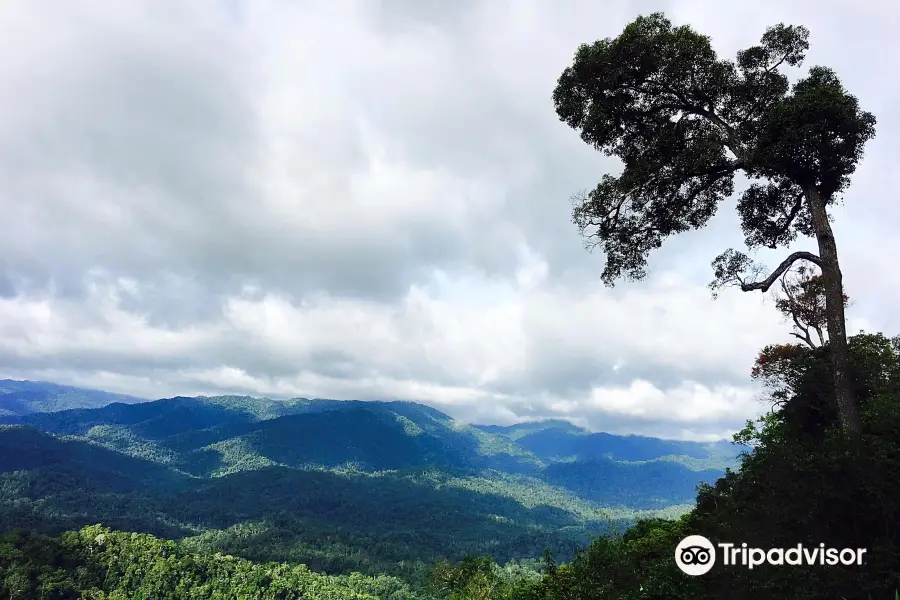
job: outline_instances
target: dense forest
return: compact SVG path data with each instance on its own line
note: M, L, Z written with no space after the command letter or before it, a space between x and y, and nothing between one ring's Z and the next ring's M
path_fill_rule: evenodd
M846 296L827 209L846 187L876 124L828 68L816 67L792 85L779 68L800 66L809 44L806 28L776 25L734 61L718 59L708 38L655 14L635 20L618 37L581 46L552 94L559 117L595 147L621 159L625 167L575 203L575 221L606 255L605 282L646 277L647 257L666 237L703 226L732 191L739 171L752 180L737 204L748 248L785 248L799 236L815 238L819 252L794 251L768 276L744 254L729 250L714 260L713 290L767 291L777 283L782 288L775 305L787 318L798 344L774 343L761 350L749 374L765 388L770 410L735 435L735 446L592 434L559 422L502 427L463 427L438 411L412 403L362 403L299 399L288 402L233 397L172 399L43 413L20 403L4 412L0 443L0 594L11 599L78 598L365 598L471 600L669 600L782 598L795 600L900 598L900 337L845 331ZM701 576L687 576L675 560L678 543L689 534L752 548L818 547L866 549L862 565L717 565Z
M137 459L118 454L120 463L90 479L90 471L53 472L44 480L28 469L8 473L4 483L4 509L4 528L15 528L0 540L0 574L4 598L286 598L298 597L359 598L445 597L494 599L619 598L889 598L900 585L898 523L900 519L900 445L900 339L862 333L848 339L861 407L862 447L843 437L833 404L828 401L828 347L774 346L762 352L754 371L781 399L777 408L735 436L750 447L736 470L700 488L694 508L682 516L643 518L629 528L597 537L562 565L551 550L542 560L496 560L496 549L478 545L503 534L478 522L457 523L470 496L464 495L437 512L425 489L406 490L402 513L422 504L420 515L404 522L379 521L393 513L387 489L368 491L324 470L319 483L274 477L271 472L247 471L266 480L253 487L239 483L216 489L196 508L184 497L174 496L145 505L129 496L135 485ZM715 569L703 577L685 577L673 560L675 546L685 535L694 534L766 548L825 543L832 547L867 548L867 560L862 568L809 566ZM152 528L170 537L179 536L179 524L165 532L163 503L181 503L190 518L228 518L223 498L234 496L233 510L272 498L287 501L292 492L331 489L342 480L348 489L320 496L302 521L303 505L288 505L270 521L171 542L126 530ZM463 536L456 554L485 555L481 558L436 559L404 573L404 581L374 572L396 568L388 562L412 551L435 558L439 553L412 545L433 535L439 536L433 548L453 548L453 536ZM344 525L361 533L357 550L341 543L337 523L354 515L326 512L359 492L380 495L381 504L371 501L372 512ZM48 436L18 425L4 432L19 437L0 454L4 461L42 459L28 453ZM51 537L29 532L53 524L61 530L70 529L91 503L108 507L102 521L120 532L93 526ZM308 535L309 554L304 555L294 538L318 516L322 523ZM82 464L108 464L106 447L92 445ZM551 538L532 537L532 555L550 546ZM42 516L40 507L55 503L66 510L54 516ZM76 455L65 447L75 440L56 440L61 454ZM161 484L176 486L163 475L171 472L157 466ZM527 510L508 521L528 522ZM353 553L371 543L367 558ZM248 550L255 562L234 556ZM456 488L466 495L479 486ZM373 575L352 574L363 566ZM343 575L317 575L317 571L347 573ZM54 486L47 496L41 486Z
M897 564L900 511L900 444L895 433L900 427L900 339L861 333L849 338L855 378L862 403L863 447L851 445L841 434L836 412L827 399L828 347L777 346L761 354L755 373L785 397L782 406L735 436L750 447L738 469L699 490L696 507L681 517L643 519L626 530L595 538L567 564L557 564L551 551L540 561L510 561L501 565L490 557L436 562L409 583L387 576L315 574L333 565L319 564L318 569L260 556L254 563L189 538L178 544L141 534L111 531L94 525L53 538L14 530L0 539L0 569L4 598L398 598L431 597L532 600L566 598L626 599L651 598L890 598L900 583ZM864 568L811 566L717 569L702 577L689 578L679 571L673 559L675 545L687 534L700 533L714 540L744 541L762 548L789 547L800 543L869 549ZM391 556L389 527L370 540L385 557ZM434 528L452 527L457 514L435 517ZM271 538L259 544L269 552L278 545ZM265 532L248 528L242 534L251 537ZM24 515L17 516L25 530L30 525ZM16 426L18 435L36 435Z
M900 427L900 337L891 339L878 334L859 334L849 339L854 377L861 402L861 446L843 437L833 402L828 402L828 347L774 346L761 353L756 371L783 399L779 407L735 436L753 447L736 471L699 490L695 509L677 519L645 519L619 535L599 537L568 564L556 566L551 560L538 584L520 585L499 578L497 565L486 559L441 564L433 575L443 594L455 598L589 599L606 600L726 598L852 599L893 598L900 587L900 442L896 434ZM681 539L694 533L715 540L765 548L789 548L797 545L868 549L863 566L806 566L718 567L700 577L685 577L674 560L676 546Z
M736 448L722 443L705 444L590 433L563 422L534 423L497 430L461 425L439 411L416 403L309 400L279 401L240 397L174 399L5 417L9 425L0 425L0 525L53 535L96 523L181 541L188 548L229 553L252 559L302 562L317 572L391 574L421 579L432 561L479 552L500 561L535 558L548 548L564 560L598 534L626 526L641 516L682 515L694 498L697 483L715 481L736 458ZM567 454L548 458L539 448L549 437Z
M305 566L280 563L255 563L226 554L193 554L173 542L158 539L146 534L116 532L99 526L91 526L53 538L14 531L0 536L0 567L3 577L2 587L3 597L13 600L29 598L83 599L182 598L261 599L282 600L306 598L411 600L422 597L401 581L387 576L369 577L358 574L346 576L330 576L313 573Z

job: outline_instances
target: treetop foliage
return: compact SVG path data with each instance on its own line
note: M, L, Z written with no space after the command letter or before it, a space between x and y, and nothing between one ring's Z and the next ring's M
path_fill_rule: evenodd
M573 62L560 76L552 97L560 119L581 133L582 140L608 155L620 158L624 167L619 176L605 175L593 190L575 199L573 219L592 246L600 246L607 256L602 280L610 286L619 278L640 279L646 275L646 259L668 236L704 226L715 213L720 202L734 193L734 174L740 170L755 180L737 202L747 246L774 248L813 232L812 217L802 195L812 185L831 204L835 194L845 188L862 154L863 146L874 134L875 117L859 109L857 99L847 93L832 70L816 66L792 87L782 67L799 67L806 55L809 33L805 27L780 24L767 29L759 44L738 52L735 61L718 58L709 38L686 26L675 27L660 12L634 20L619 36L579 46Z

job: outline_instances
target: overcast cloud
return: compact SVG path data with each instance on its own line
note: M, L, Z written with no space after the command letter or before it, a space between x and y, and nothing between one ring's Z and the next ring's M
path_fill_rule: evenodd
M570 220L570 197L618 166L587 146L556 117L549 94L580 43L615 35L635 16L659 10L710 35L724 56L756 42L767 26L781 21L809 26L812 46L807 63L831 65L878 120L877 134L835 218L846 286L854 300L848 329L900 333L897 206L900 86L900 8L886 2L789 2L438 0L283 1L243 0L52 1L10 0L0 6L0 219L0 376L81 385L151 397L215 393L422 401L466 421L499 423L564 416L597 430L697 439L725 437L763 409L748 376L753 357L764 344L787 340L787 327L762 295L727 292L714 302L707 291L712 257L742 241L732 203L725 205L709 227L670 241L652 258L650 279L609 289L601 284L602 256L588 253Z

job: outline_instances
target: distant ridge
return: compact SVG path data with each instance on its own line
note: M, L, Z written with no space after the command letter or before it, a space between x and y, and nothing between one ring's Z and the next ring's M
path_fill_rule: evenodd
M0 379L0 416L9 415L24 415L41 412L52 412L75 408L99 408L115 402L131 404L148 401L145 398L59 384L43 381Z

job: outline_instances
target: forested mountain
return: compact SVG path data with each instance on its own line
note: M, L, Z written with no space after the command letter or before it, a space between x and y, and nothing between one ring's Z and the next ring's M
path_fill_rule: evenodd
M512 479L499 494L491 488L495 481L437 471L384 472L376 474L347 470L305 470L258 464L220 477L200 478L184 474L147 459L135 458L81 439L59 439L29 427L15 426L0 428L0 455L4 472L0 477L0 530L15 527L54 533L98 522L125 530L140 531L181 540L198 548L214 549L264 560L294 560L327 572L399 572L405 560L413 571L442 556L460 557L472 548L504 559L539 554L546 546L567 555L590 536L607 528L606 514L564 492L544 488L557 497L541 500L542 489Z
M350 402L298 399L286 402L242 397L184 398L4 417L0 432L0 530L25 529L0 537L0 593L11 598L249 598L430 598L497 600L732 597L736 588L749 597L820 598L833 589L847 598L883 597L900 584L895 576L897 507L897 391L900 387L900 340L862 334L849 340L863 406L865 452L848 446L836 432L835 412L819 393L828 368L826 350L776 349L760 356L761 373L786 391L785 406L738 436L751 445L736 472L725 474L709 465L731 459L739 447L591 433L564 422L527 423L509 427L461 425L437 410L412 403ZM693 532L724 540L742 539L762 547L786 547L805 539L823 540L833 547L868 547L871 562L859 573L802 567L769 578L764 570L728 572L686 580L671 560L677 542Z
M20 527L53 535L95 523L174 539L196 551L221 551L261 561L295 561L328 573L391 573L419 579L430 564L442 558L457 559L472 553L489 555L501 562L539 557L547 548L563 559L612 526L623 527L640 516L681 514L694 497L697 483L712 481L723 472L695 470L671 459L670 446L660 440L664 453L643 462L623 462L607 456L556 463L555 457L530 451L513 429L467 426L430 407L410 402L373 402L296 399L288 401L226 396L170 399L1 417L0 433L0 528ZM585 431L570 427L572 436L590 438ZM698 458L705 445L687 445ZM599 478L587 474L603 463ZM551 421L546 425L558 431L565 427ZM539 423L524 426L539 434Z
M0 383L0 416L23 415L39 412L48 412L64 410L72 408L93 408L105 406L114 402L125 403L145 402L147 399L95 390L61 385L40 381L22 381L3 379Z
M12 598L297 598L497 600L635 600L639 598L889 598L900 584L896 571L900 449L897 443L900 340L862 334L849 340L863 398L864 449L853 449L838 434L835 412L818 392L828 367L826 349L795 350L776 359L766 377L788 384L789 402L737 436L752 447L737 470L704 486L687 514L602 511L591 497L595 478L629 489L628 468L680 466L670 461L624 462L605 457L543 465L539 477L471 469L366 471L356 468L300 468L234 460L230 470L199 476L166 464L151 451L198 448L201 434L227 440L290 423L301 416L358 419L362 407L355 403L309 402L303 412L275 417L265 401L248 404L234 424L168 435L148 427L159 439L139 438L124 425L120 441L132 456L86 436L58 436L36 430L34 422L61 423L59 415L32 417L33 424L0 426L0 528L52 533L54 538L13 531L0 537L0 594ZM703 577L688 578L678 570L673 559L675 545L688 534L702 534L714 540L744 540L759 548L795 547L797 540L820 540L832 547L868 548L869 557L864 569L823 568L818 565L753 570L720 568ZM237 403L234 399L177 400L103 409L110 415L137 410L143 417L119 418L137 427L176 405L219 408ZM520 438L506 429L451 427L504 437L499 441L476 436L482 457ZM400 407L409 422L453 423L428 409L418 416L415 404ZM70 425L79 431L99 419L94 411L73 411ZM387 404L374 404L367 425L394 414ZM611 537L608 527L654 515ZM406 423L403 434L437 440ZM567 489L547 484L563 471ZM119 531L84 525L98 522ZM533 560L546 549L552 552L541 561ZM164 540L129 532L153 533ZM530 434L543 426L529 423Z
M633 435L622 436L605 433L592 433L566 421L549 420L502 427L478 425L480 429L515 441L517 445L545 461L552 462L607 458L617 461L647 461L660 459L683 460L695 464L734 466L735 446L729 441L705 443L669 440Z
M668 506L674 498L688 498L695 496L698 483L711 484L724 474L715 468L696 471L662 461L651 461L641 464L620 463L607 458L593 458L588 460L550 464L543 472L543 480L551 484L564 487L581 497L604 506L624 506L640 509L662 508Z
M196 476L209 475L217 469L228 469L233 460L253 457L266 463L298 468L350 465L365 471L425 468L490 470L539 476L550 463L605 459L613 461L683 463L696 471L714 465L719 472L726 466L733 466L740 449L729 442L710 444L591 433L564 422L529 423L519 427L467 426L430 407L410 402L374 402L295 399L284 401L246 397L223 396L190 398L179 397L135 404L116 403L97 409L83 409L0 417L0 423L29 425L48 433L83 437L130 454L168 463ZM686 470L679 464L666 464L659 468L681 474ZM644 465L636 464L631 472L642 473Z

